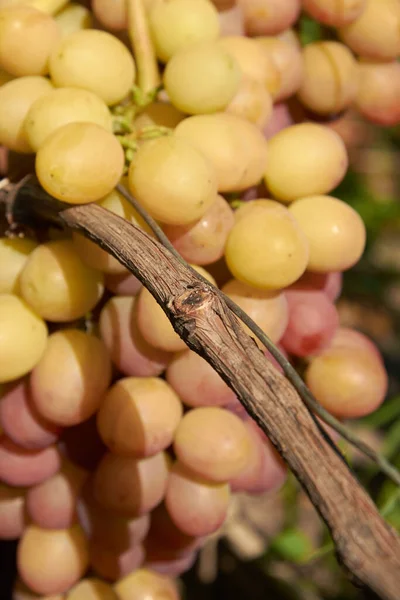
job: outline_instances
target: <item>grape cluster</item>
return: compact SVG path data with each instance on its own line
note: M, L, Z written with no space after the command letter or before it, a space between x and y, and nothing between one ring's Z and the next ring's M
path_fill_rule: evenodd
M95 203L154 235L116 186L121 183L159 224L182 257L247 312L289 359L303 360L304 379L320 404L339 419L355 418L374 411L386 397L387 377L379 350L361 333L341 326L335 303L341 292L341 274L360 261L367 237L361 216L333 193L346 174L349 162L347 144L335 130L333 118L354 111L373 124L386 126L400 123L400 5L398 0L156 0L92 0L91 7L63 0L0 0L0 142L4 159L16 163L26 155L34 156L34 171L42 187L52 196L70 204ZM151 294L117 260L80 234L50 230L38 239L21 236L0 237L0 539L19 539L15 599L30 598L102 600L176 599L179 595L173 579L190 568L204 542L224 524L234 492L257 494L280 489L287 470L269 441L245 412L234 393L205 360L186 347ZM146 10L147 33L162 72L162 88L145 95L139 84L145 66L127 34L136 8ZM296 27L303 11L330 30L330 38L301 46ZM280 367L259 342L260 348L279 371Z

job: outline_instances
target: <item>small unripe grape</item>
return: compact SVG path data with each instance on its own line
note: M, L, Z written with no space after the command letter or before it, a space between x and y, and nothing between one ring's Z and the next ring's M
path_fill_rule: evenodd
M289 211L294 217L307 238L309 243L310 253L308 265L309 270L319 272L342 271L350 268L358 262L364 251L366 240L366 232L364 223L360 216L351 206L340 200L330 196L309 196L298 200L289 207Z
M58 128L47 137L37 152L35 168L37 177L45 190L57 199L73 204L83 204L99 200L111 192L119 181L123 173L124 163L124 153L121 145L113 134L95 123L83 122L71 122Z
M296 221L292 217L290 213L272 208L261 211L253 211L235 223L228 237L225 253L226 261L229 269L236 279L250 286L262 289L282 289L297 280L303 273L307 267L309 256L309 245L306 237Z
M30 254L38 244L29 238L0 238L0 294L7 293L18 293L19 285L19 276Z
M283 31L291 27L297 20L301 10L301 0L238 0L239 6L241 6L244 12L245 28L248 35L274 35Z
M92 10L97 20L107 29L111 31L122 31L128 28L128 23L127 4L125 0L113 0L111 3L110 0L92 0L91 5Z
M303 61L302 54L296 45L278 37L270 37L264 36L256 38L257 43L261 45L265 53L274 66L278 74L276 83L272 93L274 101L280 101L288 98L296 92L300 86L303 75Z
M83 579L78 583L67 593L66 600L119 600L111 585L97 578L91 577L92 578Z
M356 53L364 57L380 60L389 60L396 59L400 53L400 3L396 0L367 0L365 8L356 20L345 26L339 29L338 33L343 42L352 50Z
M388 382L386 370L379 355L372 353L368 350L364 350L360 347L333 346L314 358L309 365L305 374L305 381L319 403L332 414L339 418L358 418L371 413L377 409L384 400L387 390Z
M17 556L18 570L23 581L33 590L41 594L51 594L65 592L81 578L88 566L88 553L87 544L82 530L79 525L74 525L70 529L58 530L46 530L30 524L26 529L19 543Z
M343 0L339 3L335 0L302 0L304 9L311 16L318 21L332 27L340 27L351 23L360 17L366 6L368 0Z
M214 167L217 177L217 186L219 192L241 191L259 183L266 168L268 155L267 144L262 134L258 128L244 119L234 115L223 113L218 113L211 115L198 115L187 118L178 125L175 131L175 135L194 145L197 149L203 153Z
M65 7L56 14L54 18L59 28L62 37L64 38L74 33L83 29L90 29L93 25L93 20L91 12L86 7L74 2L68 2Z
M355 106L362 116L372 122L384 126L394 126L400 124L400 65L398 61L388 62L381 62L361 61L359 64L359 81L358 92L355 101Z
M132 377L121 379L111 387L103 399L97 415L97 424L100 435L105 443L111 451L121 455L141 457L151 456L167 448L172 443L174 435L182 416L182 404L174 391L164 380L157 378L136 378Z
M0 121L0 144L13 151L20 153L32 153L33 150L29 143L24 126L25 117L33 103L39 98L50 92L53 88L49 80L44 77L36 76L28 76L11 80L0 87L0 113L2 117Z
M74 425L86 420L96 412L100 405L102 397L111 381L111 363L108 352L103 342L93 335L74 329L65 329L54 333L49 337L46 349L38 363L32 371L30 381L33 401L39 413L51 422L67 426Z
M219 27L218 12L209 0L170 0L166 2L157 2L149 13L149 25L157 56L161 61L166 62L177 52L196 42L216 40L219 34Z
M350 106L356 95L358 87L358 63L348 48L342 43L330 41L310 43L303 50L304 72L300 87L297 94L302 103L308 108L319 114L326 114L339 112Z
M55 89L34 102L25 118L25 129L28 140L32 148L36 151L42 146L47 137L61 126L74 122L88 122L97 124L108 131L112 132L112 117L107 105L97 96L91 92L81 89L64 87L66 88Z
M25 527L25 491L21 488L13 487L0 483L0 540L12 540L21 537Z
M262 129L267 123L271 117L273 108L272 101L272 97L263 84L256 80L243 76L237 93L225 110L229 113L247 120L256 125Z
M135 571L122 578L115 584L114 588L117 594L118 600L154 600L158 599L169 600L179 600L179 595L173 581L167 577L150 570L142 568Z
M184 113L195 114L211 113L225 109L238 91L241 77L241 72L236 60L216 42L199 42L181 50L174 55L167 64L164 74L164 85L167 93L173 105Z
M12 294L0 294L0 383L8 382L27 374L40 360L46 347L48 333L46 324L40 316L23 300Z
M134 83L135 75L135 64L132 56L126 46L114 36L106 32L92 29L78 31L63 39L56 47L50 57L50 75L53 82L57 87L75 87L87 89L100 97L108 105L114 105L126 97Z
M200 219L214 202L217 194L216 179L212 164L201 153L196 147L187 141L175 135L170 135L145 142L136 153L131 163L129 171L129 189L146 210L156 219L168 224L177 225L185 225Z
M69 321L83 317L88 311L92 310L101 297L104 289L103 284L103 275L98 271L87 267L81 260L75 250L73 244L70 240L58 240L39 245L30 255L20 276L20 287L21 295L37 313L47 320L58 322Z
M283 129L269 140L268 149L268 159L265 176L265 183L274 196L283 201L290 202L298 198L315 194L325 194L335 188L342 180L346 172L348 164L348 158L345 146L339 135L327 127L314 123L301 123Z
M49 15L28 5L0 8L0 67L15 76L44 75L48 73L48 64L50 55L60 38L60 31L55 20Z

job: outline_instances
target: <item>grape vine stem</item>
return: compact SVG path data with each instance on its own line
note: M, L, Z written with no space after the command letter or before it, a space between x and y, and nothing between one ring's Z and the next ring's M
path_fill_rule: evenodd
M9 225L35 227L46 223L70 228L86 236L112 255L134 274L151 293L163 309L177 332L190 348L202 356L221 376L236 394L247 411L269 438L299 481L330 530L338 559L357 584L367 586L374 591L384 600L398 600L400 585L400 539L393 528L382 518L372 500L329 440L323 435L311 413L294 387L285 376L278 372L243 327L218 290L203 280L161 243L136 226L94 204L71 206L52 198L32 178L15 191L11 188L0 189L0 212L3 207Z

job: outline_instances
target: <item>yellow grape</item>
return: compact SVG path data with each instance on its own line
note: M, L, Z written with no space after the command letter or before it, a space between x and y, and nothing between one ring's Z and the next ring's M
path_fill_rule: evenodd
M98 410L103 396L111 382L111 361L107 350L103 342L93 335L74 329L64 329L56 332L49 336L47 346L40 360L32 371L30 379L30 384L33 402L39 414L50 422L65 426L71 426L85 421Z
M174 583L170 578L145 568L141 568L127 575L121 579L115 584L114 588L117 594L118 600L179 600L179 595Z
M396 59L400 54L400 3L396 0L367 0L365 8L357 18L349 24L342 27L338 30L339 36L346 45L354 52L364 57L386 61Z
M164 73L163 80L166 91L173 105L183 112L190 114L197 114L212 113L220 110L224 110L231 101L239 89L241 74L240 68L235 59L216 42L199 42L177 52L168 62Z
M318 194L326 194L336 187L342 180L347 170L348 164L348 158L345 145L339 135L327 127L314 123L308 122L290 126L280 131L268 141L268 160L265 173L265 182L268 188L275 197L287 203L304 196Z
M304 72L300 87L297 94L299 99L306 107L319 114L326 114L339 112L350 106L356 96L358 87L358 64L350 50L342 43L331 41L322 41L306 45L303 50Z
M175 135L194 145L210 162L214 168L217 176L217 186L219 192L226 192L241 191L259 183L267 166L268 158L267 142L257 126L235 115L223 113L218 113L211 115L198 115L190 117L181 122L175 130Z
M311 16L318 21L332 27L340 27L351 23L360 17L366 6L368 0L341 0L338 4L337 0L303 0L303 8Z
M307 268L312 271L320 272L343 271L350 268L358 262L364 250L366 241L366 232L364 222L358 213L346 203L336 198L329 196L312 196L298 199L288 208L291 213L308 239L310 251L309 260Z
M261 129L267 124L271 117L273 108L271 95L262 83L254 79L243 76L238 92L226 108L226 112L237 116L247 120L256 125Z
M263 198L258 198L244 203L240 206L234 212L234 216L235 222L239 222L241 219L250 214L255 214L257 211L262 213L267 209L272 209L280 211L283 214L287 214L287 207L277 201L269 199Z
M213 167L202 153L193 144L173 134L147 141L140 146L130 165L129 172L129 189L145 209L156 219L164 223L175 225L185 225L200 219L214 202L217 194L216 177Z
M65 87L53 90L33 103L29 110L25 120L25 131L31 147L36 151L41 147L48 136L62 126L74 122L87 122L96 124L111 132L112 128L112 117L107 105L97 96L93 93L82 89Z
M13 590L13 600L65 600L64 594L52 594L43 596L35 593L30 589L19 579L17 579L14 585Z
M91 29L77 31L65 38L56 47L50 57L50 75L53 82L57 87L75 87L87 89L100 97L106 104L111 105L118 103L126 97L134 83L135 75L135 64L132 56L126 46L114 36L107 32Z
M265 290L274 289L281 289L296 281L304 272L307 266L309 257L309 247L307 238L293 217L286 211L271 209L251 211L236 223L229 234L225 251L225 257L229 269L236 279L251 286Z
M124 163L124 153L122 147L116 137L109 131L94 123L84 122L71 122L60 127L47 137L37 152L35 168L37 176L43 188L50 194L60 200L73 204L84 204L96 201L110 193L119 181L123 173Z
M79 30L92 28L93 23L92 14L86 7L74 2L68 2L62 10L56 14L54 18L59 28L62 37L65 37Z
M262 47L277 72L277 82L271 93L275 102L285 100L294 94L300 86L303 76L303 63L302 54L299 47L295 43L288 41L284 38L262 36L255 39Z
M0 8L0 67L15 76L39 75L46 75L48 71L48 64L50 55L60 38L60 32L57 24L51 16L26 5Z
M41 594L52 594L65 592L83 576L88 566L88 550L86 540L80 525L73 525L70 529L52 530L46 530L30 524L26 529L19 543L17 554L18 571L24 583L33 590Z
M0 238L0 294L9 293L18 294L19 286L19 276L30 254L36 248L37 243L28 238L5 238Z
M139 132L139 133L147 127L167 127L173 129L185 118L185 114L180 111L168 102L157 101L150 104L143 109L135 119L134 124L135 130Z
M0 294L0 383L11 381L28 373L40 360L46 347L47 339L47 327L45 323L25 301L12 294Z
M149 14L149 27L157 55L161 61L166 62L177 52L196 42L207 41L212 41L218 38L220 28L219 27L218 13L210 0L170 0L166 2L156 2Z
M355 99L355 106L362 116L372 122L384 126L397 126L400 122L400 63L397 61L385 62L364 60L359 62L359 83L357 95Z
M82 580L73 587L66 595L66 600L119 600L111 585L97 578L91 577Z
M11 80L0 87L0 113L2 117L0 121L0 144L13 151L21 153L32 153L33 151L28 141L24 127L24 120L30 108L35 101L46 94L54 88L48 79L40 76L28 76Z
M238 0L238 4L242 7L244 14L245 28L248 35L275 35L290 27L297 21L301 8L301 0Z
M25 521L26 517L25 512L25 490L21 488L9 486L3 483L0 483L0 540L12 540L21 537L25 527Z
M20 275L20 291L22 296L44 319L57 322L72 321L82 317L96 305L104 292L103 277L100 272L88 267L81 261L74 248L72 241L68 240L60 240L45 243L40 245L32 251Z

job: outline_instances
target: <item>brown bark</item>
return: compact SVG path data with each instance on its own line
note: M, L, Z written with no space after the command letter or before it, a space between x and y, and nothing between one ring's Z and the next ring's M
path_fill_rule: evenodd
M112 254L142 281L166 312L175 329L191 348L203 356L217 371L234 391L249 413L269 437L302 485L331 531L339 560L358 582L370 587L385 600L397 600L400 596L400 540L396 533L381 517L371 499L355 478L339 453L322 434L315 421L292 386L268 361L252 339L245 333L237 320L214 289L202 282L166 249L141 230L94 204L68 208L35 189L35 198L29 196L29 189L25 188L8 207L9 214L18 222L32 224L36 218L64 224L90 238Z

